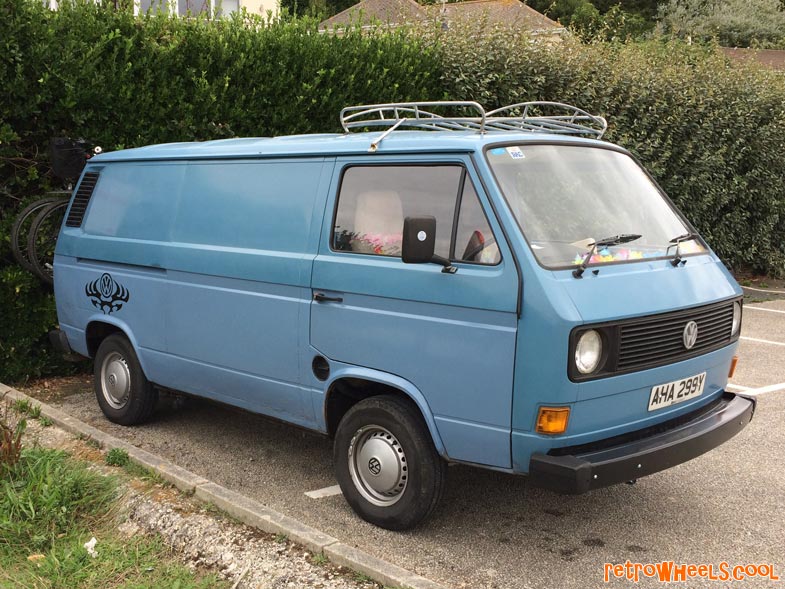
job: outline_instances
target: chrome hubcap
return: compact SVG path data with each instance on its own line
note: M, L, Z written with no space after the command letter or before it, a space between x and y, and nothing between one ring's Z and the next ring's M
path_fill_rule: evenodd
M127 403L129 398L131 381L129 368L123 356L117 352L112 352L106 356L101 366L100 379L101 390L105 400L113 409L122 409Z
M394 505L401 497L406 487L408 479L408 468L406 456L400 443L390 431L378 425L369 425L361 428L355 433L351 441L348 452L350 474L355 486L364 498L375 505L384 507Z

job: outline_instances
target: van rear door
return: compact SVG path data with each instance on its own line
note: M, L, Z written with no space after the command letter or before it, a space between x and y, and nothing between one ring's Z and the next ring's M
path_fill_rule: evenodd
M407 379L423 394L435 418L440 436L451 459L506 468L511 467L510 448L511 412L519 282L514 260L467 156L435 156L426 161L398 156L373 156L365 159L345 158L337 160L318 253L313 268L310 336L314 351L334 361L372 369ZM405 216L432 215L437 218L437 254L450 258L458 269L456 274L443 273L437 264L404 264L400 257L401 233Z

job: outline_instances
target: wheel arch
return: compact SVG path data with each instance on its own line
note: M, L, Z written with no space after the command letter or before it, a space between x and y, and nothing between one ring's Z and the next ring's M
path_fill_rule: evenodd
M333 436L341 419L354 404L366 398L383 394L392 394L408 400L416 406L424 420L438 454L445 458L449 458L441 438L432 412L422 392L410 382L397 376L371 369L355 367L343 367L333 372L326 384L323 408L324 421L328 435Z
M95 358L95 355L102 341L110 335L117 333L124 335L129 341L144 372L148 374L143 357L139 352L139 348L138 343L129 326L124 322L106 315L98 315L90 318L87 323L85 329L85 337L87 350L90 358Z

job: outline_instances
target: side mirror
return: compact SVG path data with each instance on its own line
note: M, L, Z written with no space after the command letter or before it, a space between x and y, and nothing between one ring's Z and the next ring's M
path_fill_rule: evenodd
M424 216L422 217L406 217L404 221L402 240L402 259L404 263L430 263L433 259L435 247L436 219L432 216Z
M420 217L406 217L404 221L402 240L402 262L411 264L428 263L436 263L444 266L442 271L448 273L454 273L458 270L446 259L435 255L436 219L432 216L422 216Z

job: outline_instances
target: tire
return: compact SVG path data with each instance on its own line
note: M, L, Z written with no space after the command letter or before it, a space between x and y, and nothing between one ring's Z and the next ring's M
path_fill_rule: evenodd
M28 239L32 223L38 214L47 206L55 202L65 200L60 197L46 197L37 200L26 206L17 216L11 228L10 235L11 249L14 257L19 264L26 270L35 274L36 272L28 257Z
M122 425L132 425L144 422L151 416L158 398L158 392L146 378L132 346L123 334L112 334L104 339L99 347L94 360L94 389L98 403L103 413L110 421Z
M405 530L417 526L431 514L440 500L446 481L446 464L437 453L426 425L418 409L412 403L392 395L383 395L368 398L354 405L342 419L337 429L334 445L334 460L337 480L348 503L361 518L377 526L391 530Z
M59 233L68 205L68 200L59 200L48 205L39 212L31 225L28 236L27 253L30 264L33 268L33 272L46 284L53 285L53 271L54 253Z

